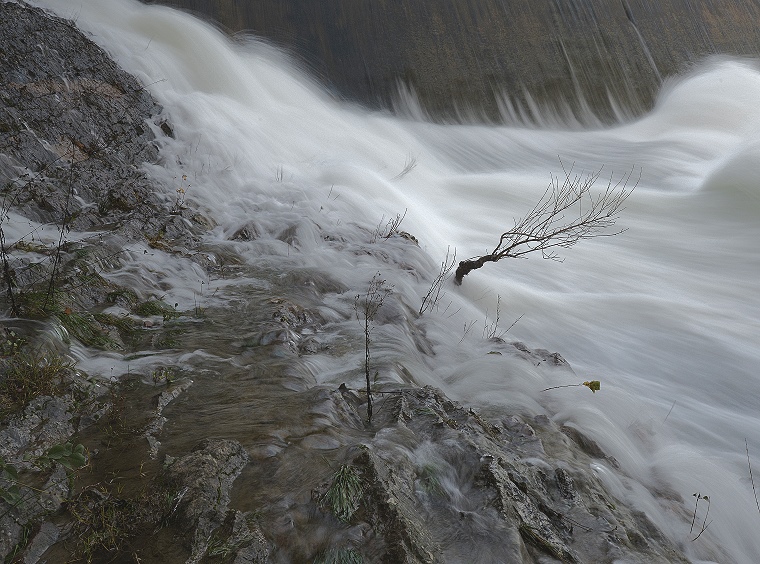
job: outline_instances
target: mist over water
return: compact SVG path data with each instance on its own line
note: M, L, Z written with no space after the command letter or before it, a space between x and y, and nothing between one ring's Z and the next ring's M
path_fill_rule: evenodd
M754 60L715 59L690 74L666 81L653 111L635 121L598 129L435 124L368 111L334 101L275 50L254 40L233 43L206 24L174 10L122 0L88 0L72 5L53 0L36 2L72 19L152 91L174 128L177 140L161 137L162 163L145 167L165 187L168 204L185 174L187 201L214 221L206 247L236 254L250 267L313 268L324 272L348 288L330 304L336 317L351 326L351 300L379 270L411 312L416 310L449 247L462 259L491 250L502 232L541 197L553 175L599 173L598 189L630 176L628 187L636 186L618 223L625 233L582 242L561 255L565 261L506 260L470 274L459 288L449 285L440 308L419 319L436 355L422 355L404 335L382 325L376 335L378 360L403 364L419 384L433 384L458 400L482 409L501 408L547 416L583 430L621 464L617 470L601 460L593 469L615 495L643 511L696 561L754 563L760 553L760 520L748 474L745 440L760 469L760 344L760 301L758 294L760 223L760 69ZM137 284L162 286L168 300L189 308L204 274L188 261L135 249L134 260L112 276L132 276ZM576 372L551 370L506 356L492 355L482 327L493 320L500 299L499 332L504 338L559 352ZM407 210L402 228L417 237L421 248L391 239L381 252L362 252L377 224ZM695 542L689 531L696 492L711 498L708 530ZM344 359L314 358L312 369L315 382L340 384ZM256 284L255 275L215 282L219 304L240 284ZM600 379L602 390L592 395L587 388L542 389ZM231 240L244 226L258 235L251 241ZM84 369L114 363L83 355ZM196 353L214 355L214 344ZM402 379L391 371L382 379Z

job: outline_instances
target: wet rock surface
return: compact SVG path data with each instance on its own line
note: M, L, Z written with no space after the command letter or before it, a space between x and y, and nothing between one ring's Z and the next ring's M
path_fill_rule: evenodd
M238 442L225 440L206 440L197 446L194 451L171 463L167 469L166 478L172 484L173 489L180 492L181 498L176 505L180 526L186 531L192 531L192 550L189 562L199 562L208 548L208 540L212 532L221 526L224 521L230 500L230 492L234 481L248 462L248 454Z
M104 51L93 44L71 23L20 3L4 2L0 4L0 105L0 185L7 204L31 219L80 230L118 228L126 238L142 238L146 232L162 232L169 238L174 228L164 226L167 204L157 197L157 191L141 170L142 163L156 161L158 154L155 138L166 134L167 125L158 118L161 108L135 78L121 70Z
M629 510L604 491L600 481L588 470L592 459L584 454L545 416L530 422L514 415L492 420L447 399L439 390L427 387L398 393L386 401L384 418L375 423L376 432L372 440L348 449L347 466L357 469L362 485L346 527L364 529L361 539L348 544L382 562L601 562L686 562L677 548L664 538L641 513ZM312 498L322 510L333 479L315 490ZM545 449L542 437L562 445L562 449Z

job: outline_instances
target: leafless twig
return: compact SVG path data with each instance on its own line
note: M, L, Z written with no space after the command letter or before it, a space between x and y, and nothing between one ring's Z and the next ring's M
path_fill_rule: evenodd
M609 232L603 232L615 224L626 200L638 183L632 189L627 187L633 173L633 169L616 182L611 177L605 190L597 195L592 194L592 188L601 175L601 170L585 175L573 174L572 168L566 170L563 165L564 181L552 175L550 183L538 203L524 216L515 220L513 227L501 234L498 243L490 253L460 262L455 274L456 283L461 284L463 277L473 270L480 268L488 262L496 262L504 258L522 258L529 253L538 252L546 259L561 260L557 249L571 247L581 240L602 236L610 236L622 233L625 229ZM572 218L566 218L572 212Z
M760 514L760 501L758 501L758 497L752 473L750 458L748 447L748 442L745 437L745 448L747 456L748 466L750 479L757 508Z
M368 424L371 424L372 414L372 399L370 365L370 352L372 324L377 313L384 301L391 292L393 288L386 285L386 281L377 273L373 277L368 286L366 292L363 296L360 294L356 294L354 306L357 320L362 321L364 325L365 345L365 358L364 367L366 383L367 403L367 418Z
M456 263L456 249L450 259L450 247L448 247L445 257L441 264L439 271L423 299L419 311L420 316L427 311L437 308L445 293L442 292L444 284L448 279Z
M486 312L486 317L484 323L484 327L483 334L484 338L489 339L493 339L497 337L498 324L500 319L501 307L501 296L497 294L497 300L496 307L495 316L493 320L489 325L488 320L488 312Z

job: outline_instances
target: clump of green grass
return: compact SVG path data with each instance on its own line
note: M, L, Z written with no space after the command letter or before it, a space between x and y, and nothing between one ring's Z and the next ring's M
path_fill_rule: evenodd
M445 490L442 485L439 477L437 467L426 463L419 471L419 478L420 484L424 491L431 495L441 496L445 496Z
M45 318L51 313L57 313L61 309L59 304L64 303L66 296L65 294L57 290L50 292L39 290L27 290L18 292L17 298L20 308L20 313L27 317L36 318Z
M358 470L354 466L346 465L342 465L334 474L331 485L322 497L322 503L341 521L348 522L359 507L363 493L363 487Z
M137 502L117 497L103 487L97 485L86 488L67 502L68 513L73 517L71 532L74 543L74 552L84 561L90 563L96 561L106 553L117 554L122 551L136 531Z
M95 313L93 316L94 320L104 326L112 327L118 331L119 335L124 342L130 344L136 344L139 340L139 336L140 328L130 316L119 316L103 313Z
M108 335L108 334L96 320L92 314L73 312L67 309L58 318L61 324L68 332L72 336L86 346L96 347L106 349L116 349L120 348L118 343Z
M0 413L19 412L34 399L41 396L52 395L62 390L65 379L73 366L73 362L58 355L39 352L23 351L0 361Z
M133 495L127 496L120 486L110 487L103 483L85 486L68 500L65 507L71 520L70 525L70 544L71 562L106 562L121 561L140 562L132 547L132 541L137 537L142 537L151 530L153 534L168 524L172 514L176 509L179 492L167 488L162 484L152 483Z
M180 313L174 308L160 300L150 300L140 303L135 306L132 311L135 314L142 317L147 317L161 315L165 321L179 317Z
M113 304L122 303L127 304L131 307L138 302L137 295L131 290L124 288L119 288L108 293L106 297L106 302Z

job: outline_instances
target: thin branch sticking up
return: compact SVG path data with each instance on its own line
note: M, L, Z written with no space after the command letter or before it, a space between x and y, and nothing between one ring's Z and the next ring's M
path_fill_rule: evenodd
M386 216L382 216L378 225L372 235L371 243L373 244L377 242L378 238L388 239L399 233L399 228L407 213L408 208L404 210L403 214L396 214L395 217L389 219L386 224L383 230L383 222Z
M497 294L497 301L495 311L495 316L493 320L489 325L488 320L488 311L486 311L486 317L484 322L483 337L487 339L493 339L497 338L497 332L500 319L501 309L501 296ZM499 339L501 336L499 334Z
M364 364L367 398L367 423L371 424L373 410L373 406L371 386L371 370L370 361L372 324L377 313L382 306L384 301L392 291L392 286L387 286L385 280L381 278L378 272L370 282L364 295L360 294L356 295L354 304L357 320L363 322L365 339L365 357Z
M451 248L448 246L445 258L442 262L438 273L432 283L427 293L423 298L419 311L420 316L427 311L437 307L444 295L443 290L444 283L449 279L451 272L456 264L456 249L451 256Z
M745 437L745 449L747 456L749 474L754 496L759 514L760 512L760 503L755 486L754 480L751 467L750 456L748 446L748 442Z

